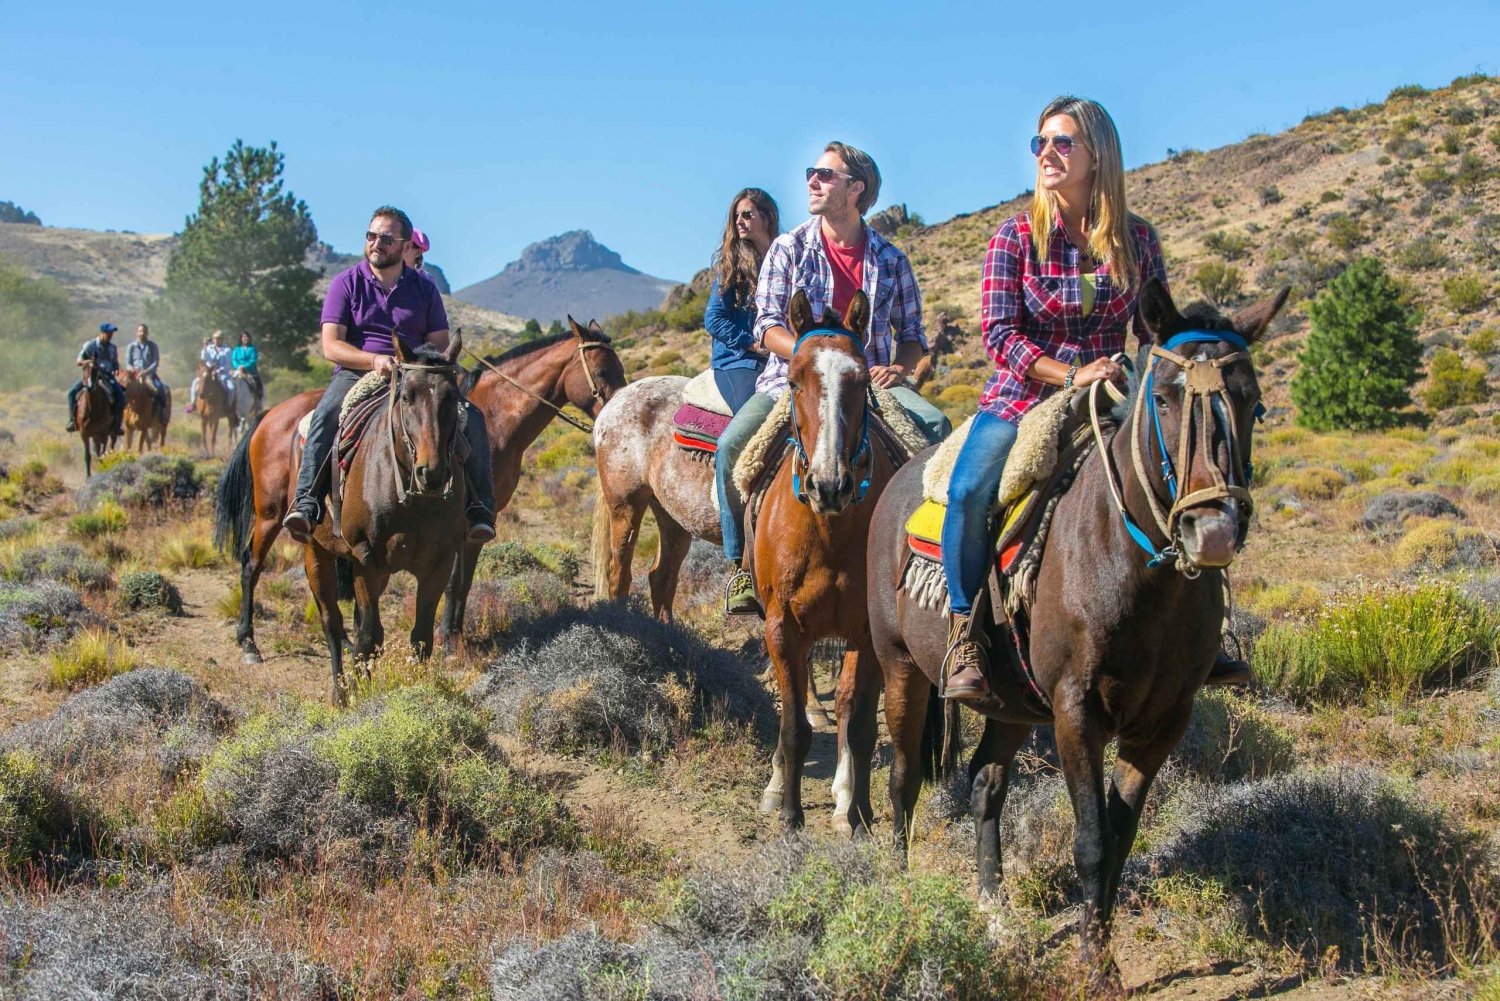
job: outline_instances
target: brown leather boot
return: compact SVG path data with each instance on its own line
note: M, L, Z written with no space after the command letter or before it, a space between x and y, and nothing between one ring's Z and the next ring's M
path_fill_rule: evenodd
M1238 686L1249 685L1254 678L1249 664L1243 660L1232 658L1222 650L1216 654L1215 661L1204 683L1205 686Z
M950 613L950 625L944 669L945 681L941 692L944 698L972 698L986 695L990 692L986 676L988 669L988 637L980 630L972 635L971 615Z

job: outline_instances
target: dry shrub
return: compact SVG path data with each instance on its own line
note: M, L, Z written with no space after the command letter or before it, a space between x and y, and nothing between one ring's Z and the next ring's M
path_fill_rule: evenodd
M6 579L23 584L46 582L61 583L80 590L98 590L108 587L111 582L111 575L105 563L86 554L82 547L72 541L41 545L20 550L5 569L3 575Z
M1429 491L1398 491L1380 494L1371 499L1362 515L1361 524L1367 529L1373 531L1389 531L1401 528L1410 517L1433 518L1448 516L1463 519L1463 513L1452 501L1440 494Z
M9 649L35 650L66 640L78 630L98 622L98 616L85 607L79 594L72 588L49 581L25 584L0 581L0 644Z
M1304 500L1329 500L1337 496L1348 484L1349 480L1344 474L1334 469L1317 466L1312 466L1288 471L1276 478L1276 485L1291 491Z
M1194 776L1210 781L1231 782L1249 778L1263 778L1290 770L1296 765L1293 735L1252 700L1232 692L1211 689L1202 691L1196 699L1188 728L1169 760Z
M162 508L171 503L184 504L195 501L212 471L206 466L200 469L192 460L181 456L170 456L159 452L146 454L133 461L124 462L90 478L79 492L77 502L81 509L92 508L105 499L112 499L127 507L144 508Z
M1435 519L1415 524L1397 544L1394 555L1397 566L1410 571L1442 571L1460 567L1472 568L1494 561L1496 546L1485 533L1477 529L1459 525L1445 519Z
M168 579L157 571L135 571L122 574L118 584L118 600L120 607L126 610L160 609L172 615L180 616L183 612L183 605L180 593Z

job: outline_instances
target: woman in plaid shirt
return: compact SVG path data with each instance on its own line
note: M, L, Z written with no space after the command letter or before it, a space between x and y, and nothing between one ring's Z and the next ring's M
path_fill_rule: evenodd
M1134 319L1139 288L1151 277L1167 280L1158 238L1150 225L1127 211L1119 139L1113 120L1098 102L1060 96L1043 109L1030 147L1039 167L1030 211L1004 221L990 242L983 265L982 326L985 347L996 366L980 397L979 408L952 474L941 542L952 616L945 696L963 698L986 694L987 651L982 630L972 636L969 623L974 597L984 585L993 547L990 518L1005 460L1015 441L1019 420L1038 402L1060 388L1069 391L1120 374L1111 356L1124 349L1126 325Z

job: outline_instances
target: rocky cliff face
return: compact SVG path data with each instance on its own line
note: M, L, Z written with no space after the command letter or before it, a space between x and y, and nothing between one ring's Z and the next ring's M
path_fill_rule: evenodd
M457 291L456 298L485 307L547 323L571 314L580 321L655 307L677 283L647 275L625 264L619 254L598 242L588 231L576 230L531 244L498 275Z

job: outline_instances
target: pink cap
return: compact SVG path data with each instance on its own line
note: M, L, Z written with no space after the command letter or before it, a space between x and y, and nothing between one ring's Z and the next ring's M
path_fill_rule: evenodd
M430 248L430 241L426 234L420 229L413 228L412 235L412 242L416 249L425 254Z

